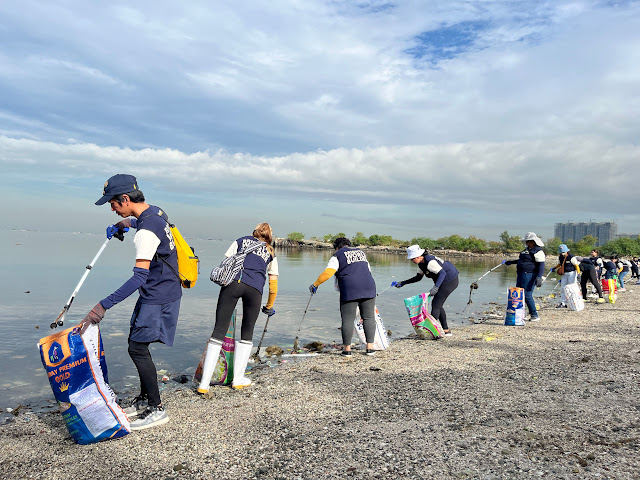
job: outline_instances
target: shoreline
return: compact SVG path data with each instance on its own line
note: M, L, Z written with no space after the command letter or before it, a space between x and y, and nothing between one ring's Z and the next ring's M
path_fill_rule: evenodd
M596 305L589 299L585 311L573 312L543 304L540 321L521 327L503 327L503 316L453 329L454 336L437 341L424 341L413 338L395 339L388 349L370 357L356 352L350 360L331 352L273 368L251 370L255 386L237 392L225 387L214 388L207 399L195 394L191 382L162 396L171 420L168 424L128 435L121 439L82 447L73 443L59 413L20 413L13 422L0 427L0 472L4 478L39 478L99 476L103 478L250 478L270 479L397 478L562 478L637 479L640 447L639 325L640 286L630 285L615 304Z
M274 248L279 249L310 249L329 250L333 251L333 245L330 243L312 240L292 241L285 238L280 238L276 237L273 241ZM498 258L515 257L519 252L468 252L444 249L436 249L429 252L439 256L456 258L463 257L477 257ZM406 247L379 246L357 245L353 246L366 252L379 253L387 253L401 255L406 255Z

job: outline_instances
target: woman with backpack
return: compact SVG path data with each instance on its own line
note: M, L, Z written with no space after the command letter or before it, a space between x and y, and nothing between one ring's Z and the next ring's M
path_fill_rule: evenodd
M446 312L443 307L445 302L448 297L459 285L458 271L454 265L450 262L429 254L418 245L412 245L407 248L407 259L418 265L419 271L414 277L407 280L399 282L392 282L392 286L400 288L405 285L417 282L426 276L434 281L434 285L431 289L428 295L433 297L432 304L431 315L440 322L446 336L451 336L452 334L448 326Z
M551 272L555 272L561 276L561 283L560 287L561 291L561 301L555 308L567 308L565 290L566 285L573 283L577 283L577 274L580 273L579 259L570 253L569 249L566 244L561 244L558 249L559 256L557 265L551 269Z
M221 288L217 302L215 326L207 345L203 366L201 381L197 390L199 394L208 392L210 383L217 360L235 308L239 299L242 299L243 311L240 340L235 344L232 388L237 389L249 386L253 383L244 374L251 353L253 332L260 310L264 286L268 275L269 283L269 296L266 304L261 311L269 316L276 314L273 306L277 293L278 264L272 244L272 230L268 223L259 223L251 235L242 237L233 242L225 254L227 258L249 251L244 258L242 266L229 284Z

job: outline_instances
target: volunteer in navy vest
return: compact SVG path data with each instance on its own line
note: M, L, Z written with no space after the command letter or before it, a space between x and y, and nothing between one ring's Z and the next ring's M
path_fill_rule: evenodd
M616 255L615 263L616 263L618 274L618 279L620 283L620 288L617 290L622 292L626 291L624 284L624 278L630 271L631 267L631 263L627 260L620 258Z
M638 257L634 256L630 262L631 264L631 270L632 274L631 279L636 278L636 279L640 278L639 264Z
M559 275L561 276L561 283L560 287L561 291L561 301L555 308L566 308L565 286L571 283L577 283L577 274L580 273L579 258L570 253L569 247L565 244L560 244L558 250L559 256L557 265L551 269L550 273L555 271Z
M529 311L531 321L538 321L539 317L533 297L533 288L542 286L545 264L545 255L542 249L544 245L541 239L534 232L529 232L520 240L525 242L526 248L520 254L518 260L503 260L502 263L508 265L517 264L517 280L516 287L524 288L525 294L525 302Z
M130 331L128 341L128 352L136 367L140 378L140 394L124 410L131 420L131 430L140 430L165 423L169 420L161 401L158 385L156 368L149 350L150 343L161 342L168 346L173 345L182 294L180 281L177 275L177 254L166 213L158 207L147 204L134 176L119 174L110 178L105 184L102 197L97 201L96 206L110 202L111 210L125 219L107 228L107 237L124 239L123 234L131 228L137 229L134 239L136 254L132 277L113 293L99 302L83 320L80 326L82 332L91 323L98 323L103 319L105 312L138 290L139 296L130 321Z
M583 299L586 300L588 295L587 290L587 282L591 282L593 286L592 288L596 290L598 294L598 298L596 303L600 304L605 302L603 295L602 288L599 281L597 273L597 268L595 264L592 260L593 257L573 257L578 259L581 272L580 282Z
M425 249L420 248L419 245L412 245L407 248L407 259L418 265L419 271L415 277L401 282L392 282L392 286L399 288L405 285L420 281L425 276L434 280L434 287L431 288L429 295L433 296L431 314L435 318L439 321L443 328L445 335L451 336L452 334L448 326L446 312L444 308L444 304L449 295L458 287L459 281L458 277L459 273L455 266L450 262L442 259L433 255L426 254Z
M604 276L605 279L617 279L618 269L615 261L617 256L613 255L608 258L610 259L603 262L603 267L605 271Z
M599 256L599 252L597 249L593 249L590 253L589 261L596 267L596 272L598 280L602 277L604 268L604 263L603 258Z
M272 244L272 230L268 223L260 223L255 228L252 235L241 237L234 241L225 253L225 257L230 257L242 250L262 244L262 246L247 254L244 260L243 267L230 284L221 288L217 302L215 326L207 345L200 384L197 390L200 394L208 392L215 366L219 356L223 341L230 325L233 313L239 299L242 299L243 314L239 341L235 343L232 388L239 389L252 385L251 380L244 376L253 345L252 341L254 328L260 312L264 286L268 275L269 283L269 296L266 304L261 311L269 316L276 314L273 306L277 293L278 264Z
M320 285L335 275L336 280L340 295L340 310L342 323L341 327L343 348L342 356L351 357L351 343L356 315L356 309L359 308L362 319L366 342L366 355L374 355L375 351L373 347L376 326L375 317L375 308L376 286L370 270L370 266L364 252L360 249L351 247L351 242L346 238L340 237L334 240L333 245L335 252L329 261L326 268L309 288L311 293L315 294Z

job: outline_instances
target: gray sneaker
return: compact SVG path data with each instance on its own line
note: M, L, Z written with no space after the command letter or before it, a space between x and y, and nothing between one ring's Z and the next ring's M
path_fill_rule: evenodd
M130 402L129 406L123 407L123 409L128 418L132 418L137 416L142 413L147 409L148 403L147 397L137 396Z
M156 407L147 407L145 411L139 415L135 421L131 422L130 427L132 431L137 430L141 430L164 424L168 422L169 418L166 412L162 406L158 406Z

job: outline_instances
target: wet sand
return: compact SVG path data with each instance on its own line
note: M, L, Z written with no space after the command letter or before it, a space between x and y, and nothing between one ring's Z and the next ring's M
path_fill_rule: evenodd
M572 312L543 303L541 321L521 327L503 327L503 308L482 323L454 329L454 336L437 341L398 340L372 358L356 352L351 359L325 354L276 368L254 369L254 386L238 392L222 386L214 389L208 399L197 395L190 383L163 396L171 421L165 425L130 434L122 439L83 447L72 443L59 413L37 414L25 410L0 429L0 476L4 479L37 478L103 478L344 479L405 479L500 479L505 478L640 479L640 286L629 285L616 304L595 305L590 299L584 311Z

